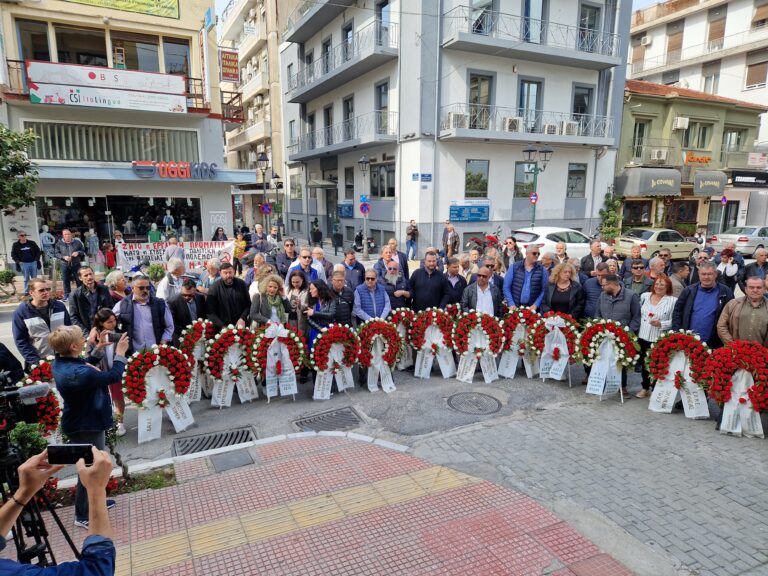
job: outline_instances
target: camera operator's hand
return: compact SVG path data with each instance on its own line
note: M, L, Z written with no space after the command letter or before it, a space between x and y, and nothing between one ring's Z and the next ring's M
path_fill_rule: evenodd
M65 467L62 465L52 465L47 462L47 450L30 458L18 468L19 482L19 489L15 496L21 503L26 504L43 486L49 477Z
M104 330L98 334L98 347L103 349L110 345L109 337L110 331Z
M93 455L93 465L87 466L82 458L77 462L76 467L81 482L89 493L95 493L104 492L108 481L112 472L112 463L109 454L105 451L98 450L95 446L91 446Z
M115 350L115 355L121 356L125 356L126 353L129 347L129 338L127 333L124 333L116 345Z

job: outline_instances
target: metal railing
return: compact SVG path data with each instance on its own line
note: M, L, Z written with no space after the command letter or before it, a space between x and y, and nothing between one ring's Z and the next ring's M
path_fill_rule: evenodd
M302 67L288 79L288 95L290 96L296 91L318 82L352 59L358 57L363 57L374 52L375 48L386 48L397 49L399 42L399 28L397 23L372 22L361 29L348 41L343 42L333 47L330 52L321 56L308 65Z
M459 128L512 134L533 134L607 138L612 136L612 118L604 116L512 108L464 103L455 103L441 108L441 130L459 129Z
M284 34L293 29L296 22L300 20L307 12L318 4L318 0L303 0L296 6L287 19Z
M450 37L458 33L462 33L553 47L609 56L617 56L620 44L618 35L588 28L555 23L550 21L540 20L483 9L477 9L461 5L443 14L444 37Z
M242 99L242 94L239 92L225 91L221 91L221 95L222 115L224 120L230 122L243 122L244 114Z
M638 10L633 13L631 26L637 26L651 22L691 7L698 6L701 0L668 0L665 2L656 4L656 5L642 10Z
M304 152L350 141L381 136L392 136L396 137L398 129L398 117L396 112L382 111L375 111L368 114L357 116L322 129L313 131L300 136L289 143L288 148L290 155Z
M681 149L678 142L674 140L666 139L642 138L635 141L629 145L629 155L632 161L637 164L678 165L682 163Z
M744 31L717 39L665 53L655 57L642 60L632 63L632 73L634 74L677 63L698 57L712 55L719 58L719 52L726 50L738 48L746 51L750 43L768 41L768 27L761 27Z
M768 165L768 153L764 151L752 150L745 149L739 150L726 149L721 150L720 158L721 166L725 168L737 168L765 170Z

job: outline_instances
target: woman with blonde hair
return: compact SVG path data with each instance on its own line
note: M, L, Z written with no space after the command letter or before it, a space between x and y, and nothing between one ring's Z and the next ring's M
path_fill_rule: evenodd
M288 324L288 317L291 310L291 306L287 298L284 297L284 285L282 280L277 274L271 274L263 279L259 286L259 292L253 296L250 312L251 326L254 329L270 322L284 324Z
M577 319L583 315L585 304L585 294L580 284L577 280L577 271L572 264L565 262L555 266L549 277L549 283L545 291L541 308L542 314L551 311L568 314Z
M608 274L611 275L618 275L619 265L617 260L612 258L605 261L608 266Z
M127 282L124 273L118 270L114 270L106 276L104 283L109 289L109 292L114 304L116 304L124 298L130 296L130 290L127 286Z

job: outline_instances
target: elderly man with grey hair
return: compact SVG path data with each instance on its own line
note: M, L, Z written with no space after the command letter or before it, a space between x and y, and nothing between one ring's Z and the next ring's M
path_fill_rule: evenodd
M178 258L172 258L168 260L166 276L158 283L156 291L157 297L167 300L173 296L180 293L184 275L186 270L184 262Z
M698 266L699 282L687 286L681 293L677 301L673 312L671 330L691 330L697 333L703 341L713 348L719 348L722 343L717 333L716 324L726 304L734 298L733 292L725 285L717 282L717 268L713 262L703 262Z
M201 275L199 279L197 289L199 293L207 296L210 289L213 284L220 279L221 260L217 258L211 258L206 263L205 270Z
M648 266L648 275L653 281L660 276L665 274L666 263L664 259L658 257L654 257L649 260Z
M738 283L742 291L746 294L746 280L752 277L758 277L762 279L768 278L768 251L763 248L759 248L754 252L755 261L741 269L738 281Z
M541 263L543 267L548 271L546 272L551 272L554 267L555 263L555 254L551 252L546 252L541 255Z

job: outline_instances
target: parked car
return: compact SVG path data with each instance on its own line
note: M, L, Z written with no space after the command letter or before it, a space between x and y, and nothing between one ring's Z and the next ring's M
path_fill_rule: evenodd
M581 258L590 253L590 244L592 240L586 235L579 231L567 228L549 227L536 227L534 228L524 228L512 231L511 235L515 237L517 242L525 248L531 244L538 244L541 248L541 252L555 252L555 247L558 242L566 242L566 250L569 257ZM605 242L601 242L602 249L608 246Z
M656 257L662 248L670 250L673 259L686 260L694 257L700 250L700 244L688 240L675 230L656 228L635 228L626 231L617 239L616 248L617 254L622 257L629 257L633 246L639 245L641 249L641 255L646 258Z
M729 227L725 232L712 236L707 243L719 253L728 243L733 242L736 246L736 251L747 257L752 257L757 249L768 246L768 227L750 226Z

